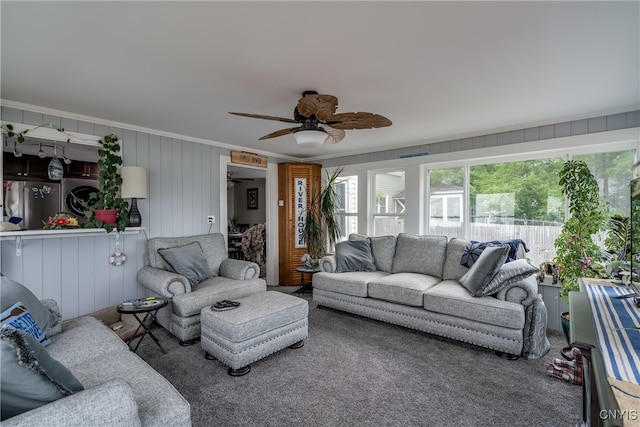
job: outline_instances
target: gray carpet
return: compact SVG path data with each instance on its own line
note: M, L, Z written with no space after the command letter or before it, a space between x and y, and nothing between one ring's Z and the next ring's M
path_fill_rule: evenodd
M182 348L173 336L157 325L153 330L169 353L164 355L148 336L141 345L138 354L172 383L191 403L193 426L548 426L573 426L581 417L581 388L547 374L543 363L558 356L566 341L560 333L549 332L552 349L543 359L534 361L501 359L489 350L330 309L318 309L311 301L311 294L305 294L304 298L310 301L309 334L304 346L298 350L285 349L253 364L251 372L244 377L230 377L221 362L205 360L200 344ZM276 288L291 293L296 288Z

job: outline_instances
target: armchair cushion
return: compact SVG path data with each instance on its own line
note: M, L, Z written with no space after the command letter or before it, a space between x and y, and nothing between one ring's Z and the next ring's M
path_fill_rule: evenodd
M84 389L82 385L68 369L50 356L46 349L34 338L25 332L3 325L0 329L1 381L1 416L3 420L49 403Z
M196 284L213 276L199 242L193 242L185 245L168 248L164 248L158 249L158 253L170 267L173 271L186 277L192 284Z

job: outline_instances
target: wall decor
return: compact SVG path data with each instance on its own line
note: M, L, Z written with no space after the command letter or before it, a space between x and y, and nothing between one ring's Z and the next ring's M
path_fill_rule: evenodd
M258 188L250 188L252 189L247 189L247 208L250 209L258 209Z

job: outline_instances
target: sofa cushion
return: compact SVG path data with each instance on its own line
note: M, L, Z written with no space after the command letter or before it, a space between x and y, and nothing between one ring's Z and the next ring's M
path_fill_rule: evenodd
M470 241L458 238L452 238L447 244L445 264L443 270L443 280L455 279L456 280L460 279L468 270L466 266L461 264L461 259L466 247L470 244Z
M404 272L425 274L437 277L442 277L443 266L445 258L447 240L447 236L421 235L414 235L406 233L400 233L397 239L396 250L392 270L393 273L400 273Z
M213 276L199 242L196 241L185 245L168 248L164 248L158 249L158 253L170 267L172 271L185 276L192 284L196 284Z
M376 269L390 273L392 272L393 262L395 256L397 239L396 236L391 235L387 236L382 236L370 237L370 241L372 253Z
M340 273L344 272L359 271L375 271L376 269L373 260L370 243L368 239L363 240L357 240L340 242L335 245L336 259L336 272Z
M4 276L0 276L0 311L4 311L19 301L22 302L25 307L31 314L38 325L47 336L51 337L60 331L61 318L59 313L55 313L47 308L30 290L23 285Z
M482 291L482 295L492 295L497 293L509 285L526 278L534 274L538 273L539 269L530 264L527 259L522 258L509 263L504 264L500 267L495 275L485 287Z
M439 283L426 291L424 297L424 308L430 311L512 329L522 329L524 325L524 306L511 302L499 300L493 297L474 297L455 280L447 280Z
M483 296L488 295L486 288L490 282L504 263L508 255L509 245L501 245L499 246L490 246L483 250L480 256L468 271L459 279L459 283L468 290L471 295L478 296Z
M313 274L313 287L327 291L335 292L360 297L367 297L368 293L367 286L369 282L386 276L390 273L379 271L373 272L358 272L336 273L321 272Z
M0 314L0 322L16 329L24 331L37 340L42 346L46 346L51 343L50 339L43 332L33 318L32 314L28 311L22 302L18 302L7 309Z
M406 305L421 307L424 303L423 298L424 292L441 281L439 278L422 274L412 273L397 273L378 279L372 280L368 285L368 296L374 298L382 299L388 301Z
M26 332L6 326L0 326L0 332L1 388L0 386L1 418L3 420L41 406L77 392L83 390L83 386L73 374L64 366L50 356L45 348L34 338Z

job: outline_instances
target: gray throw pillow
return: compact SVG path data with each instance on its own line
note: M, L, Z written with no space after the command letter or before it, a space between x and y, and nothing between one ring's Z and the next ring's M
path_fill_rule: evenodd
M397 238L396 248L392 270L393 273L419 273L441 278L445 259L447 240L447 236L425 235L417 235L406 233L400 233Z
M534 274L538 273L539 269L530 264L528 260L523 258L502 265L493 278L486 285L479 296L490 295L495 294L507 286L511 284L526 278Z
M50 356L46 349L34 338L25 332L3 325L0 329L0 385L1 419L3 420L41 406L84 389L82 385L68 369Z
M497 246L490 246L483 250L476 262L472 266L467 273L466 273L459 279L459 283L468 290L470 294L477 297L487 295L484 292L485 287L488 285L504 263L507 258L509 250L509 245L501 245Z
M158 249L158 253L173 271L186 277L192 284L196 284L213 276L199 242L193 242L185 245L169 248Z
M24 307L28 310L36 323L49 338L60 331L61 318L59 313L54 313L47 308L30 290L21 284L10 279L5 276L0 276L0 311L3 312L18 302L22 302Z
M336 252L336 272L340 273L344 272L361 271L375 271L375 267L372 256L370 244L368 239L364 240L344 241L336 244L335 248Z

